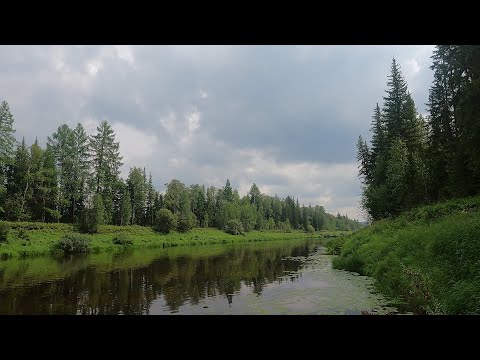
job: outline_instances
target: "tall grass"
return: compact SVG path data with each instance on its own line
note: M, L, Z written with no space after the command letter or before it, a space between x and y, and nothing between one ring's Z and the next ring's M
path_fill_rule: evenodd
M480 314L480 197L455 200L414 209L394 219L380 221L345 238L343 243L338 241L331 245L340 256L333 261L334 267L348 270L375 277L380 290L404 303L415 312L421 314Z

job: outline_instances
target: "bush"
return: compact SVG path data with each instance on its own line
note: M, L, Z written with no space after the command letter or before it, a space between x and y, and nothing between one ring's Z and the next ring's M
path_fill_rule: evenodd
M315 229L310 223L307 227L307 232L310 233L314 233L315 231Z
M100 224L103 224L104 214L104 207L102 198L100 194L95 194L93 198L93 203L91 208L87 208L83 210L80 217L80 221L79 228L80 232L85 233L93 234L98 232L98 228Z
M177 225L178 231L182 232L186 232L194 228L196 224L196 217L193 213L189 211L188 213L179 213L178 216Z
M168 233L176 228L177 222L175 217L171 211L167 209L161 209L157 211L157 212L153 228L155 231L163 233Z
M31 222L10 222L6 224L8 224L11 230L18 230L22 229L27 230L52 230L59 231L70 232L75 228L71 224L61 223L53 223Z
M335 237L328 241L326 245L327 252L328 254L339 255L341 252L346 241L344 237Z
M0 222L0 242L5 242L7 241L8 235L10 229L9 225L4 222Z
M292 228L288 218L287 219L285 222L279 221L277 224L277 229L281 231L281 232L290 233L292 232Z
M129 238L127 234L123 233L120 233L113 238L113 244L120 245L132 245L133 243L133 241Z
M230 220L229 220L225 226L225 232L230 233L228 234L236 235L243 234L243 227L242 223L238 220L234 219Z
M89 252L91 244L91 239L87 236L82 234L74 233L70 233L72 234L67 234L61 239L59 243L59 247L66 253L85 253Z

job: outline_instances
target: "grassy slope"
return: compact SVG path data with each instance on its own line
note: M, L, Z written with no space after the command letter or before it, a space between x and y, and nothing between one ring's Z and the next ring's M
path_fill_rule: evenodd
M379 289L387 294L404 302L416 313L451 314L480 314L480 197L473 197L445 202L412 210L394 219L380 221L345 238L334 239L328 246L341 255L334 260L334 267L353 271L376 278Z
M100 226L99 234L91 235L92 243L92 253L98 253L106 251L119 252L124 250L124 246L112 244L113 238L120 233L125 233L133 242L132 248L146 248L212 244L222 243L245 242L294 239L312 237L318 238L330 235L336 235L349 232L318 232L313 235L298 231L287 233L272 231L252 231L242 235L231 235L219 230L211 228L206 229L198 228L186 233L180 233L174 232L167 235L161 235L146 227L136 226ZM8 223L11 227L7 243L0 243L0 259L50 254L63 235L74 230L73 226L66 224L19 223ZM22 239L18 236L20 228L25 230L29 240Z

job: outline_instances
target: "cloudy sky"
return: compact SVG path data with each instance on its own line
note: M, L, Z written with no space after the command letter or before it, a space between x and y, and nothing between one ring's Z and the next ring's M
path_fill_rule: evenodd
M157 189L163 191L166 183L175 177L188 185L195 183L222 187L228 177L243 196L254 181L263 193L298 196L300 203L324 206L328 212L346 214L350 217L363 220L358 205L361 189L357 175L356 140L361 133L367 140L374 105L382 100L393 55L398 60L420 113L425 114L428 90L434 74L429 68L434 46L356 46L0 46L0 100L8 102L14 116L17 140L24 137L29 144L37 137L41 144L63 123L73 126L80 121L91 135L100 121L108 120L114 129L124 160L122 174L125 178L131 166L144 166L151 171Z

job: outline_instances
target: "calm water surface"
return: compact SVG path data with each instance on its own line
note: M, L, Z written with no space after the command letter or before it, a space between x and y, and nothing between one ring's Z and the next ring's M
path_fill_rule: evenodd
M120 254L96 254L58 258L48 257L0 261L0 314L271 314L359 314L364 311L382 314L396 311L381 295L374 293L371 279L351 273L332 269L331 262L332 257L324 254L319 240L296 240L291 241L251 243L239 245L222 245L127 251Z

